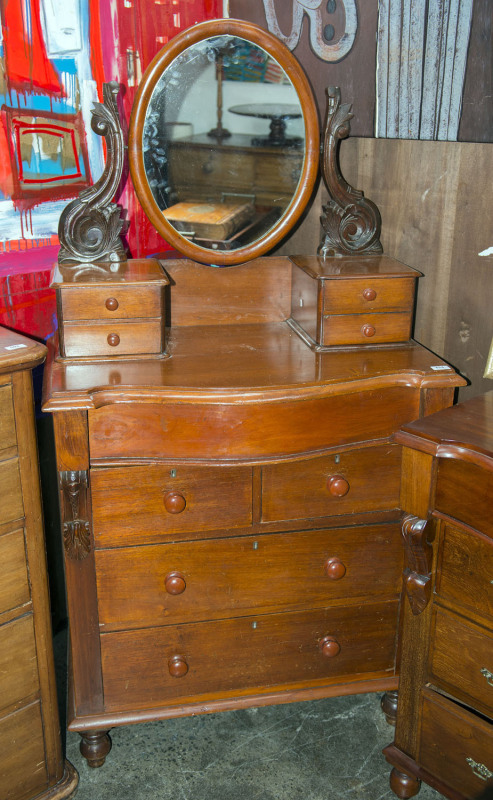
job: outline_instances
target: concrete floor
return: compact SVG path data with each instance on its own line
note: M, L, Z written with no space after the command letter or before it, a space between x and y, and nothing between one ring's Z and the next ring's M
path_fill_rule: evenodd
M117 728L112 730L113 747L104 766L98 769L89 769L79 752L79 736L70 732L67 736L67 757L79 771L80 783L75 800L239 800L396 800L389 787L389 767L381 753L382 748L393 739L393 729L386 722L380 708L378 695L367 694L285 705L220 713ZM420 800L439 800L442 796L424 784L419 795Z

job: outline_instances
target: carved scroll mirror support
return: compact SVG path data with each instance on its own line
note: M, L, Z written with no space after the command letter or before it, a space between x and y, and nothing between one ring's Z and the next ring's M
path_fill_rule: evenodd
M118 263L126 260L126 253L120 236L123 225L120 207L112 202L121 179L124 160L124 139L117 106L117 97L119 90L119 83L110 82L103 85L103 103L95 103L92 113L91 126L94 132L105 137L107 158L103 173L97 182L80 193L78 198L67 205L61 215L59 223L59 238L61 246L58 259L58 263Z
M329 195L329 201L323 208L321 223L325 234L318 251L321 256L378 254L383 252L380 241L381 219L377 206L371 201L365 198L363 192L356 189L346 182L342 175L339 164L339 152L340 140L346 138L350 132L350 121L353 117L350 104L341 104L341 95L339 87L327 87L327 106L324 129L322 172Z

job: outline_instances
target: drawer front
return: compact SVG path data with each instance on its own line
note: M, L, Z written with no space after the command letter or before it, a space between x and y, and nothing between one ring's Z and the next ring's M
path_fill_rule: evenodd
M493 785L493 726L442 697L429 691L425 690L422 697L422 715L419 763L431 774L468 798L477 798Z
M434 612L433 629L433 642L430 651L430 680L439 687L476 709L493 717L493 632L467 622L462 618L437 607Z
M40 704L36 702L27 707L14 712L0 719L0 750L2 755L0 765L0 783L2 800L13 800L17 798L33 798L38 796L44 789L48 789L49 780L46 767L46 760Z
M250 191L254 181L254 158L249 158L247 153L215 151L209 147L201 149L172 145L169 161L171 166L170 177L170 183L178 192L186 186L197 187L198 192L203 192L204 188L213 196L219 198L222 191L227 190L238 192Z
M374 673L393 674L398 603L359 604L349 608L257 616L127 632L101 634L101 645L105 705L107 711L149 707L189 700L219 692L250 694L262 687L268 686L281 688L294 683L329 682L349 676L376 677ZM171 676L171 672L180 673L180 677Z
M188 534L192 539L195 534L214 529L242 527L252 525L252 470L248 467L217 468L199 467L191 468L155 465L91 470L91 480L94 536L97 547L106 547L162 541L175 534Z
M369 276L368 279L328 280L324 281L323 293L324 297L324 314L356 314L374 312L388 312L411 311L414 299L415 278L408 278L376 279Z
M113 322L103 323L74 324L66 322L63 327L63 339L64 343L63 354L66 357L137 355L161 353L163 348L163 338L162 325L159 319L136 322L129 322L118 319Z
M255 170L254 189L256 196L261 195L266 192L272 193L274 197L279 197L279 193L287 193L290 200L298 184L301 175L302 161L301 156L287 157L285 152L280 155L274 154L265 155L260 159L255 159Z
M263 467L262 473L262 520L266 522L395 509L399 507L401 448L395 444L348 451L339 454L300 461Z
M146 404L144 424L142 404L135 403L111 405L88 411L91 458L195 458L218 459L275 457L301 453L320 452L325 449L391 436L402 424L419 416L419 388L393 385L386 389L361 391L327 397L284 402L241 404Z
M463 530L447 524L443 526L441 537L439 565L436 588L439 595L460 605L471 608L483 616L493 618L493 542L469 531ZM491 498L490 494L488 500L491 515ZM491 627L493 623L491 618L486 624Z
M0 504L0 523L6 523L23 517L24 513L21 484L18 460L17 457L6 461L0 462L0 485L2 493L2 501Z
M457 519L479 530L493 538L493 516L491 512L491 498L493 494L493 473L470 463L442 457L439 461L435 502L435 506L437 510Z
M402 571L402 550L399 525L381 525L349 529L279 534L96 551L99 620L102 631L155 626L221 618L236 615L320 607L357 598L398 598Z
M30 600L30 592L25 551L24 534L22 529L1 535L0 538L0 614L6 611L22 605Z
M79 287L60 289L60 293L64 319L68 321L73 320L102 320L161 317L162 312L162 299L163 289L159 284L153 285L136 285L120 286L115 283L110 286Z
M0 672L1 680L0 703L0 710L33 696L39 689L35 643L34 636L33 619L30 613L18 619L0 626Z
M13 447L17 444L13 403L11 384L0 386L0 450Z
M391 343L408 341L410 339L412 318L410 311L406 313L383 313L379 314L371 313L325 316L323 318L322 344L326 346L334 346Z

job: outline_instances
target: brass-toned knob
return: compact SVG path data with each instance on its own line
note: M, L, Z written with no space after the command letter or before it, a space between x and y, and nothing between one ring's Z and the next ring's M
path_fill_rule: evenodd
M109 297L105 302L105 307L110 311L115 311L119 308L119 303L117 299L113 297Z
M172 595L178 595L184 592L186 587L186 583L185 578L182 573L176 571L168 573L165 579L165 588L168 593Z
M362 293L365 300L370 301L371 301L375 300L377 295L376 291L372 288L366 288Z
M178 678L183 677L187 674L189 668L185 657L180 655L173 655L168 661L168 666L169 672L172 677Z
M325 657L332 658L338 655L341 649L340 645L334 636L325 636L319 643L319 648L322 653Z
M338 580L344 577L346 573L346 566L339 558L335 557L331 557L325 562L324 567L325 572L328 578L332 580Z
M186 506L186 501L184 496L180 493L176 491L170 491L165 495L164 500L164 504L165 508L169 513L173 514L177 514L183 512Z
M331 495L335 497L341 497L345 496L348 492L350 488L350 484L343 476L339 475L335 475L330 477L327 481L327 487Z
M369 338L373 337L375 335L376 331L375 327L369 324L365 324L361 329L362 334L366 337Z

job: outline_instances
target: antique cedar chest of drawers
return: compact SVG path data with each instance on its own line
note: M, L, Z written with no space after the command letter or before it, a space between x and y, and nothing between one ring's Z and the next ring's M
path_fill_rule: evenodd
M418 793L421 778L454 800L490 796L493 785L493 521L491 510L493 493L493 392L405 426L396 438L403 444L402 506L407 513L402 532L408 540L410 557L404 573L409 599L405 603L401 677L395 743L384 751L393 767L391 785L397 795L405 799Z
M0 327L0 681L0 797L4 800L61 799L72 797L78 782L77 774L71 765L63 760L58 715L51 633L51 627L33 409L31 369L45 360L46 349L43 345Z
M403 553L401 541L399 500L401 449L391 438L400 425L451 404L455 387L464 382L453 370L415 342L316 352L289 325L293 262L275 256L223 271L185 260L166 262L171 284L171 322L166 359L79 362L52 359L46 372L45 409L53 413L61 496L72 651L72 707L69 727L83 734L82 751L93 766L102 764L110 746L107 730L126 722L372 690L393 690L397 687L396 652Z

